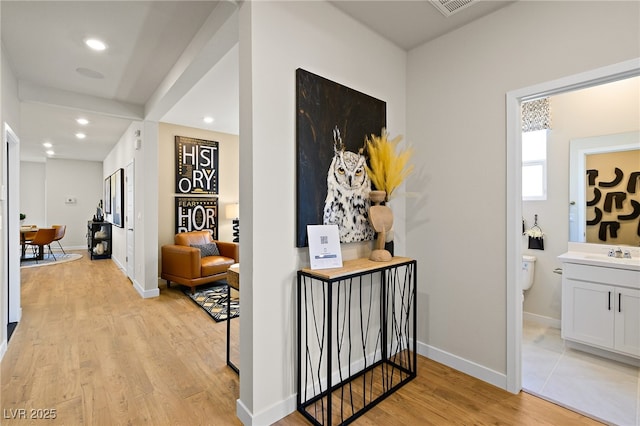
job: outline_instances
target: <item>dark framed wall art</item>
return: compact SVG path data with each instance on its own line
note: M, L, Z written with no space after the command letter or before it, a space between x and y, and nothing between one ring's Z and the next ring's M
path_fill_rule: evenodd
M218 206L219 172L218 168L219 160L219 142L180 136L175 136L175 190L176 194L175 201L175 233L203 230L210 230L214 239L218 239Z
M368 204L368 189L360 185L362 177L361 169L364 159L362 152L366 137L372 134L380 135L382 128L386 127L386 102L304 70L296 69L296 82L297 204L296 247L307 247L307 225L330 224L337 223L340 230L340 242L345 243L373 239L373 232L366 221L367 213L363 200L364 196ZM334 157L344 164L336 164Z
M111 176L110 176L105 179L104 190L104 213L106 214L110 214L111 212Z
M123 209L124 203L123 196L124 198L124 169L120 168L110 176L111 212L111 223L119 227L124 227L124 223L123 219L124 215Z
M175 233L194 231L211 230L213 239L218 239L218 201L217 197L175 197L175 204L176 224Z
M217 141L211 141L180 136L175 136L175 151L176 167L175 192L179 194L203 194L218 195L218 178L219 144Z
M640 239L640 173L640 149L635 149L621 151L589 153L584 156L586 172L586 230L585 234L587 243L603 243L619 245L637 246Z

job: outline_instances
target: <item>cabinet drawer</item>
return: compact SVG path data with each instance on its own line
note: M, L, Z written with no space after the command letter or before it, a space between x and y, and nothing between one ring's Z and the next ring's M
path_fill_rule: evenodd
M636 271L579 264L571 263L564 263L563 270L563 275L570 279L589 282L619 286L640 289L640 272Z

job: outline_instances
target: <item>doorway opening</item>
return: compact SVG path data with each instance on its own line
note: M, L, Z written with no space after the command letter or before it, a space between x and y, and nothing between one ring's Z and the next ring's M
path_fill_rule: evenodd
M4 123L3 130L2 171L1 183L2 188L0 196L2 207L2 226L5 230L2 245L0 252L4 251L7 253L1 257L7 259L6 264L2 271L3 277L2 281L7 287L1 290L6 294L7 307L7 317L2 319L7 328L7 343L12 335L21 317L19 255L19 206L20 202L19 195L19 139L8 124Z
M517 393L523 388L522 370L523 366L522 356L523 334L523 309L521 285L522 251L522 220L523 216L522 193L522 172L521 168L522 150L520 108L522 102L576 91L626 79L640 75L640 60L634 59L629 61L529 87L507 93L507 191L508 195L507 208L507 236L507 280L509 284L507 290L508 301L507 306L507 388L510 392ZM562 220L569 220L566 216ZM569 238L568 232L565 238Z

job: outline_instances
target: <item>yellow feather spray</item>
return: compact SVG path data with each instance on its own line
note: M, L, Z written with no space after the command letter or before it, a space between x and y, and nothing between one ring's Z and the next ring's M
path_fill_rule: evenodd
M371 138L365 137L365 142L369 158L370 166L366 166L366 170L373 184L378 190L382 190L386 192L386 201L390 199L393 192L406 178L413 170L413 165L408 164L413 152L409 147L396 152L397 147L403 136L397 136L389 141L387 131L383 128L380 137L372 134Z

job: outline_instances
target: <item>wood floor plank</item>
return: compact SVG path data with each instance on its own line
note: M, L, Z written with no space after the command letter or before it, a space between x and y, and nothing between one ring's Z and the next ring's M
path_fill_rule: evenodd
M1 419L2 426L34 424L78 425L195 425L232 426L241 424L235 414L239 388L238 376L226 365L226 322L217 323L183 294L179 286L162 287L159 298L141 299L128 280L111 260L89 260L84 252L84 259L63 264L22 270L22 317L0 366L0 413L21 409L56 409L56 419L45 422L17 418ZM593 425L598 423L580 415L524 393L514 395L422 357L418 357L418 377L356 421L354 425ZM307 420L296 411L275 424L283 426L308 425ZM238 357L238 320L232 322L232 355Z

